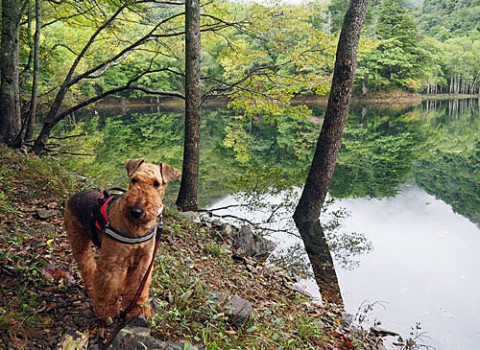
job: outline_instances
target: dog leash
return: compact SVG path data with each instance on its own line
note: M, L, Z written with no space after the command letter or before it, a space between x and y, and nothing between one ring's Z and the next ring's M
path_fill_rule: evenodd
M126 315L133 310L137 303L145 287L148 278L151 272L155 259L159 245L159 243L163 229L163 224L162 219L157 227L155 239L156 239L152 259L148 268L140 284L134 297L128 307L124 310L120 312L120 322L113 331L100 345L100 349L105 349L109 346L116 336L121 329L128 324L131 320L126 320ZM98 320L98 328L106 328L107 325L105 320Z
M155 239L155 244L152 259L146 272L140 284L134 297L128 307L124 310L120 312L120 317L125 318L128 313L131 312L136 305L145 287L148 278L150 274L153 267L159 244L161 236L163 229L163 223L161 218L160 224L157 227ZM162 217L161 214L160 212L160 217Z

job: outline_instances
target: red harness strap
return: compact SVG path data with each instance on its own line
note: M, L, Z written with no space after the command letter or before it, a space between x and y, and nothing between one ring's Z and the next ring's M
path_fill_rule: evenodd
M105 224L102 225L98 220L99 219L97 217L95 221L95 225L99 232L101 232L104 230L105 226L105 225L108 221L107 207L112 200L116 198L117 197L112 196L107 198L100 208L101 217L105 220Z

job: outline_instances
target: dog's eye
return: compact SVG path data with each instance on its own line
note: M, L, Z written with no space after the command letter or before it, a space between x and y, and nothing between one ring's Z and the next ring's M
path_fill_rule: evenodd
M132 184L134 184L138 183L138 179L136 178L132 178L131 181Z
M158 188L160 185L161 184L157 181L153 181L155 182L153 184L154 188Z

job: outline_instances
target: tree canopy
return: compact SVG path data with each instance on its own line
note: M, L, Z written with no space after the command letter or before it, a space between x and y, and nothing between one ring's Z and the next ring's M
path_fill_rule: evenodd
M36 143L39 149L43 147L50 131L59 120L106 96L133 97L148 95L184 97L184 34L184 3L175 1L141 0L118 1L98 0L85 2L73 1L23 0L21 4L18 53L19 79L19 95L22 116L28 115L33 108L33 85L44 128ZM292 4L281 2L238 2L222 0L201 4L201 31L202 35L201 84L203 99L213 96L229 96L240 118L266 118L273 122L287 110L296 115L308 116L309 110L290 106L289 102L295 96L328 94L332 77L335 47L348 0L334 0L323 2L308 1ZM359 49L359 63L354 88L354 94L397 91L429 93L477 94L479 90L480 58L478 54L480 35L478 25L479 1L452 1L374 0L368 10L363 37ZM229 139L234 139L242 130L232 128ZM38 16L41 32L34 36ZM41 10L37 13L35 5Z

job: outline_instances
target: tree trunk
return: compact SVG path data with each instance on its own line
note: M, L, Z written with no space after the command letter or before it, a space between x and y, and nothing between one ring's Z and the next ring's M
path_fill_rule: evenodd
M0 135L3 142L7 144L12 145L20 131L21 127L19 87L19 25L21 9L21 2L17 0L2 0L2 25L0 55L0 81Z
M34 144L32 148L32 152L36 154L40 154L45 148L52 129L53 129L54 124L45 122L42 127L41 131L36 139Z
M186 18L185 27L186 31L185 82L185 116L184 149L182 179L178 198L176 203L180 210L186 211L191 210L197 210L197 196L199 169L200 121L200 107L201 103L200 80L200 59L201 51L200 28L200 4L199 0L187 0L185 4L186 12Z
M36 25L34 38L33 53L33 72L32 93L29 112L28 117L28 122L26 131L25 136L25 140L30 140L33 138L33 134L36 123L36 112L38 91L39 69L39 48L40 44L41 22L41 0L35 0L35 13Z
M351 0L343 24L338 44L333 79L326 112L321 132L318 139L313 161L300 199L294 214L295 222L316 222L320 216L321 210L327 194L334 171L338 153L340 149L343 132L347 119L351 97L356 65L357 52L361 30L363 25L368 4L368 0Z

